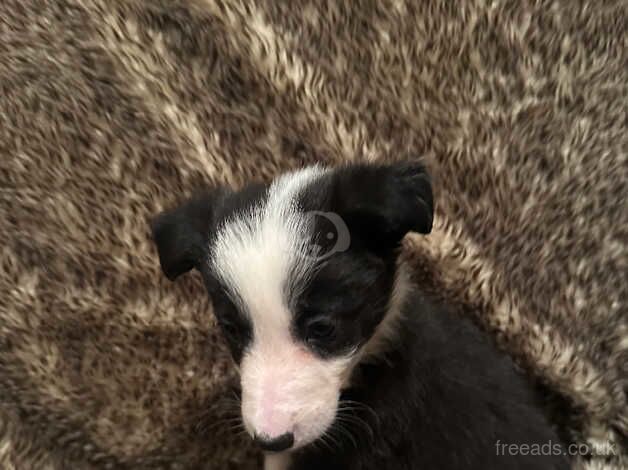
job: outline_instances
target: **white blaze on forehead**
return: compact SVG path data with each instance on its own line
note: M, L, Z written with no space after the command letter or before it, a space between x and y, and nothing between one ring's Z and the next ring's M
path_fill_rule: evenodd
M305 255L309 241L307 219L297 206L297 198L305 188L326 172L321 167L315 166L283 175L272 183L268 191L267 199L244 214L240 214L225 223L219 231L211 251L211 262L214 271L235 296L251 319L255 330L262 328L275 330L288 328L290 319L287 314L286 293L287 283L305 278L314 261Z

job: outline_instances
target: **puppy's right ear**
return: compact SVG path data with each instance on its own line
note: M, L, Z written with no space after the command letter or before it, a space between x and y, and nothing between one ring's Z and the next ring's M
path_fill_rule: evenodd
M224 191L216 190L198 195L176 208L159 214L152 222L152 237L157 247L162 270L168 279L173 280L182 274L194 268L198 269L207 253L209 233L214 225L214 210L217 200L222 197Z

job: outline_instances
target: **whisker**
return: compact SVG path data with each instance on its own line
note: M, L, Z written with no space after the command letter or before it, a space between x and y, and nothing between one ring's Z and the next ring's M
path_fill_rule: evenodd
M333 428L331 428L327 430L325 434L326 438L327 439L339 450L341 450L341 443L335 438L334 437L332 432ZM331 447L330 445L330 449L333 453L334 451L333 447Z
M338 416L337 419L341 422L348 424L355 424L360 428L364 428L368 433L372 442L375 438L375 434L373 429L369 423L361 418L357 416L353 415L346 415L344 416Z
M369 406L364 403L352 400L341 400L339 404L339 408L345 405L351 405L357 410L363 410L369 412L373 417L376 421L379 421L379 417L375 411Z
M333 448L329 442L328 443L329 436L327 432L326 432L318 438L315 442L317 445L324 444L327 449L331 452L333 452Z
M359 447L357 441L349 429L340 422L336 422L335 425L331 429L341 432L341 437L343 436L348 438L352 443L355 448L358 449Z

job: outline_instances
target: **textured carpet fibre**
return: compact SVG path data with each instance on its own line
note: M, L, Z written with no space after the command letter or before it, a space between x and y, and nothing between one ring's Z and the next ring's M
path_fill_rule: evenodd
M462 315L470 315L540 383L564 433L577 443L612 443L612 450L574 459L575 468L627 469L628 407L627 243L628 239L628 5L626 1L407 1L303 2L180 0L1 0L0 19L0 469L241 469L258 468L259 459L244 436L233 430L235 372L216 329L209 303L196 274L171 284L163 278L148 232L148 218L201 186L225 182L237 186L315 161L331 165L353 160L392 160L421 155L434 176L437 206L434 233L427 238L407 237L404 254L414 267L415 281L453 303Z

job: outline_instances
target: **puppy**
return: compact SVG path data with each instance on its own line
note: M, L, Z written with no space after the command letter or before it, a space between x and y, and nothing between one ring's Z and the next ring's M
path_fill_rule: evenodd
M163 272L172 280L194 268L201 272L218 321L241 373L241 415L246 430L266 453L265 468L269 470L552 469L568 469L567 461L555 444L551 453L530 452L531 447L560 443L538 407L531 386L519 375L510 359L493 348L489 340L467 320L455 316L420 293L420 286L412 286L398 257L401 240L410 231L428 235L432 228L433 202L431 183L423 165L411 163L383 165L357 164L335 169L314 166L280 176L269 184L253 184L237 192L219 187L157 217L152 228ZM513 446L528 446L526 453Z

